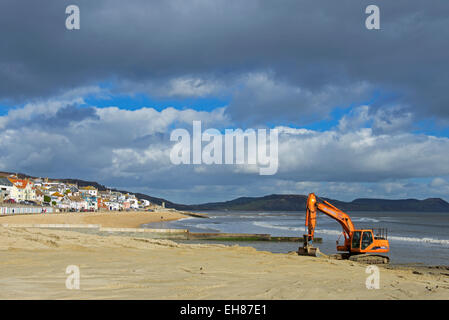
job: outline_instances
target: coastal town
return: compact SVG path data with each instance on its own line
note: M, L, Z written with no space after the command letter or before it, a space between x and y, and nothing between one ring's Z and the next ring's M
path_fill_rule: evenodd
M161 207L145 199L139 199L133 194L110 190L99 190L93 186L80 186L74 183L69 183L52 179L44 178L20 178L16 175L11 174L10 176L0 177L0 192L1 214L10 213L19 213L20 210L31 213L48 212L75 212L98 211L118 211L141 210L152 210L165 207L163 202Z

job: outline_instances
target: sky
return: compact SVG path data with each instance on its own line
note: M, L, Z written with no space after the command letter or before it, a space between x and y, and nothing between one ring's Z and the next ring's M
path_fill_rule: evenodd
M142 0L50 1L2 0L0 7L0 170L54 178L76 178L96 181L107 186L151 195L186 204L228 200L242 196L261 196L269 194L305 194L313 192L321 196L349 201L358 198L383 198L392 199L441 197L449 202L449 41L449 3L445 1L398 0L394 1L216 0L174 0L154 1ZM279 129L279 166L276 175L264 176L244 165L173 165L169 156L174 144L169 137L175 128L191 129L193 121L201 121L204 128ZM380 9L380 30L367 30L365 7L375 3ZM80 10L80 30L67 30L65 8L76 4Z

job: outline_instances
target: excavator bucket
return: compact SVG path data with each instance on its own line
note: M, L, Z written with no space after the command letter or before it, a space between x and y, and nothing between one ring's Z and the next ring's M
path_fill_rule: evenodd
M307 235L303 235L303 246L299 247L298 250L298 255L308 256L312 256L317 257L320 255L320 251L318 247L313 247L311 240L310 242L309 240L309 236Z
M306 246L308 247L299 247L298 251L298 255L309 256L311 256L318 257L321 253L318 247Z

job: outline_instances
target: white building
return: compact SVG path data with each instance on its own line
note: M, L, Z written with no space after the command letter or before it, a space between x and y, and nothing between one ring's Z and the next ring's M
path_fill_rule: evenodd
M7 178L13 185L12 189L10 191L10 198L14 199L16 201L35 201L36 199L36 194L35 189L31 181L27 179L26 179Z
M135 198L130 198L126 200L130 203L130 208L133 209L137 209L135 210L139 209L139 207L138 200Z
M108 208L109 209L107 210L116 211L120 210L120 203L113 201L109 201L105 202L105 203Z
M140 203L141 207L145 208L146 207L150 205L150 201L149 201L145 199L140 199Z
M72 209L76 211L79 211L88 209L88 202L79 196L69 196L68 198L70 202L70 209Z
M98 195L98 190L95 188L91 186L86 186L88 187L83 187L79 188L79 192L83 194L87 194L93 197L97 197Z

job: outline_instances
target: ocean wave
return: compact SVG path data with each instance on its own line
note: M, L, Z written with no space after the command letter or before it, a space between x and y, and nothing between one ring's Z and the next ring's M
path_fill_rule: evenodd
M245 219L248 218L257 219L261 217L258 215L241 215L236 217L237 218L241 218Z
M253 225L260 227L267 228L283 230L294 231L300 231L304 232L306 228L302 227L295 227L283 226L275 225L265 222L255 221L257 222L253 222Z
M411 237L397 236L389 236L388 239L391 240L395 241L412 242L426 243L435 244L439 244L448 246L449 244L449 239L444 239L424 238Z
M321 235L319 234L334 235L338 235L342 234L342 231L327 229L319 229L321 230L316 229L315 232L316 234Z
M378 219L363 217L359 218L352 218L352 221L355 222L371 222L376 223L381 222Z

